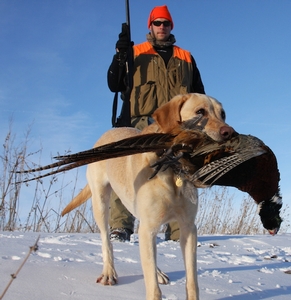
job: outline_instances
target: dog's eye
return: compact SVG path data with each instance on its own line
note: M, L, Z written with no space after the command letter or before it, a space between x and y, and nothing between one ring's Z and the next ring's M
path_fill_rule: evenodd
M221 114L222 119L225 120L226 119L226 115L225 111L222 111Z
M200 114L204 116L205 116L205 112L206 114L205 109L198 109L200 110L196 111L196 114Z

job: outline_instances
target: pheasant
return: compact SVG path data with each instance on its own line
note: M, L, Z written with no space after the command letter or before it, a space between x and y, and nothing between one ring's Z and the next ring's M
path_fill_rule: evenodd
M264 227L273 235L277 233L280 227L282 220L280 216L280 210L282 206L282 198L280 194L279 186L280 176L275 155L269 147L256 137L250 135L238 134L229 140L222 142L216 142L212 140L207 136L203 136L203 145L200 143L196 148L190 149L193 144L187 142L188 140L187 135L191 135L191 131L183 130L183 138L180 134L175 137L176 144L167 150L153 166L156 168L154 175L162 169L171 166L175 172L191 181L196 187L201 188L209 187L213 185L226 186L231 186L249 194L258 205L259 214ZM184 122L184 127L192 127L186 124L190 121ZM182 149L177 149L177 145L183 145Z
M208 187L214 185L231 186L249 194L258 205L258 210L263 226L273 235L277 233L281 223L280 210L282 206L282 199L279 189L280 177L276 158L272 150L256 137L249 135L237 134L229 140L217 143L202 131L208 119L201 116L181 123L170 133L159 133L143 134L74 154L54 157L59 161L40 168L23 171L25 173L47 170L54 168L58 168L45 174L25 181L38 179L98 161L145 152L156 152L159 158L152 166L154 171L151 177L169 167L182 178L189 180L197 187Z

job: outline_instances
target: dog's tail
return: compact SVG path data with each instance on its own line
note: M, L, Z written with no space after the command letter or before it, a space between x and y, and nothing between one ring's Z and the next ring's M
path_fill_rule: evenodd
M80 192L76 197L72 199L72 200L64 209L61 214L63 216L76 208L88 200L92 195L89 185L87 184Z

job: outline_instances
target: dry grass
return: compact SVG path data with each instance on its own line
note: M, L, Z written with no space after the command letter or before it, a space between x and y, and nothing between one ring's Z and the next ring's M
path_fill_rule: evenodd
M252 198L246 194L240 193L235 193L234 190L226 187L212 187L214 188L200 190L199 209L196 221L199 235L208 234L263 234L267 232L263 227L257 212L257 206Z

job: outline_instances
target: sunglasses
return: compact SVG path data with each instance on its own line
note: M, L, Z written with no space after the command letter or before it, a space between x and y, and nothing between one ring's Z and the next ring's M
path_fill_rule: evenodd
M152 24L157 27L161 26L163 24L164 27L168 27L171 26L171 22L169 21L153 21Z

